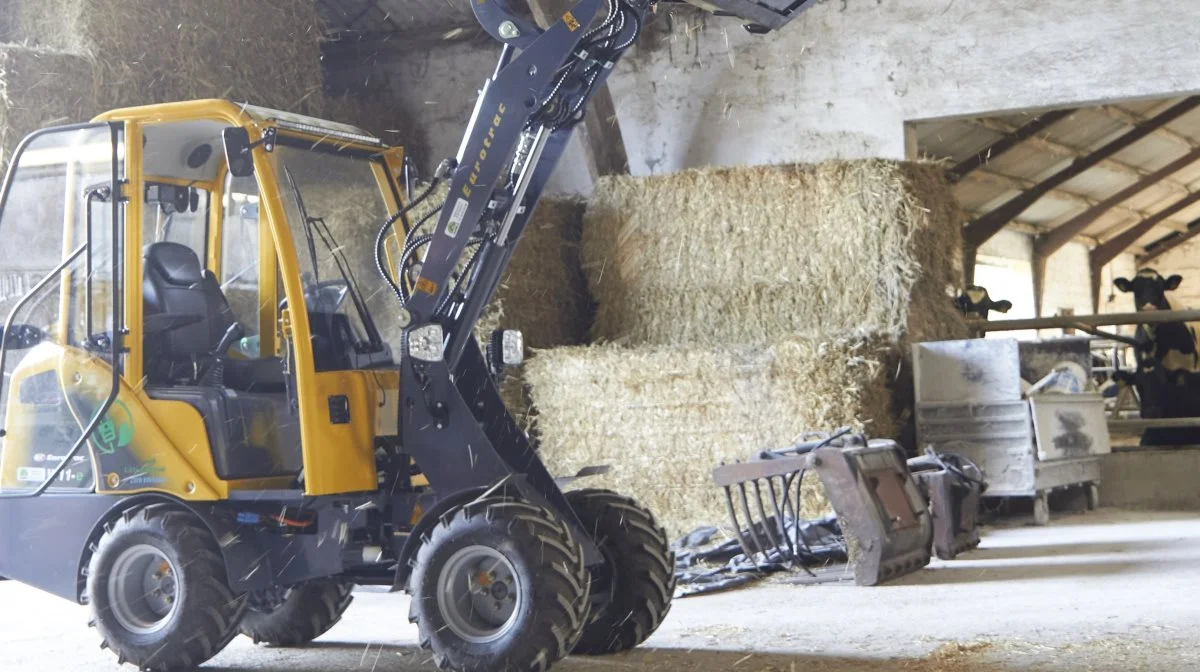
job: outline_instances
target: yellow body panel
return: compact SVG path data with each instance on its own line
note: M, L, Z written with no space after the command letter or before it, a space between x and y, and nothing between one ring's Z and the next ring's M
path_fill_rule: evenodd
M307 402L323 406L319 413L314 413L307 418L317 421L302 426L305 473L305 493L311 495L374 491L378 487L374 451L379 393L379 386L372 372L356 371L318 373L313 376L307 397L301 396L302 405ZM329 418L328 397L342 394L349 399L350 423L333 424Z
M143 403L143 397L122 379L118 394L100 427L79 454L89 459L98 493L123 495L151 491L168 493L186 500L210 501L224 498L228 488L216 478L202 418L196 410L185 404L154 402L157 416ZM23 382L40 373L53 372L75 426L68 428L66 444L75 441L111 390L112 370L106 361L87 351L45 343L31 350L14 372L11 391L19 391ZM18 478L20 469L43 463L34 458L45 448L33 439L46 430L61 429L66 413L54 417L59 427L40 427L38 406L22 402L20 393L9 395L6 417L11 430L0 458L0 487L7 489L37 485L29 480ZM172 438L162 429L171 426Z

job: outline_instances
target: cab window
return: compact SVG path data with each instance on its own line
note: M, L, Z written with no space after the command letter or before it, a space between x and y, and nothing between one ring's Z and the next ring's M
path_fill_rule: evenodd
M259 331L259 203L257 182L254 177L237 178L227 177L222 205L221 268L221 286L238 322L244 327L248 337L257 336Z
M158 242L172 242L182 244L193 250L201 260L207 259L208 218L211 196L208 191L191 186L184 186L154 181L153 176L146 179L143 215L143 244Z

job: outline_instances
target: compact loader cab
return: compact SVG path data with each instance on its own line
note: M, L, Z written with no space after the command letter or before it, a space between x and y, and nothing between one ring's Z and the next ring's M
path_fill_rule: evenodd
M9 239L36 239L36 251L6 258L11 283L41 281L30 296L9 298L4 397L6 445L0 456L0 485L7 490L37 489L70 451L70 462L46 489L86 489L94 482L99 493L159 492L190 500L222 499L242 491L294 490L309 495L370 491L376 489L375 436L394 435L395 411L387 412L386 396L396 398L398 382L390 348L383 340L348 258L370 259L370 234L402 202L393 176L402 157L356 129L216 100L112 112L93 125L44 131L34 136L16 156L0 228ZM246 174L234 175L225 163L222 135L230 127L267 134ZM74 451L74 441L98 415L98 434ZM31 347L15 349L20 333ZM53 436L52 442L23 438Z

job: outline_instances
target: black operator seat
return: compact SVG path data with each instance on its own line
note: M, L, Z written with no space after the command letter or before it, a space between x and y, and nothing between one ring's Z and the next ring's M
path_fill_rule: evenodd
M147 374L152 383L195 382L196 371L214 360L217 348L226 333L237 321L214 275L202 266L195 252L185 245L171 242L157 242L146 247L144 253L144 310L146 319L155 316L198 316L199 320L159 333L147 333L145 340L145 355ZM266 393L286 391L280 358L237 359L227 355L224 365L224 386L235 390Z

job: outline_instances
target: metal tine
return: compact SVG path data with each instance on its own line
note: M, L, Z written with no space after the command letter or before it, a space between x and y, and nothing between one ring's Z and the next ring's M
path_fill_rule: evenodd
M748 521L748 527L750 534L759 550L765 557L766 553L766 547L763 543L756 529L749 504L747 491L745 483L738 483L742 505L742 509Z
M795 503L796 515L794 519L794 526L796 538L804 547L811 557L813 553L811 547L801 533L801 519L800 512L802 508L802 496L803 480L806 470L801 470L793 475L796 485L795 494L796 492Z
M783 540L777 535L777 531L768 516L765 509L759 479L754 479L753 484L758 511L762 520L762 526L764 531L764 535L773 545L777 553L783 555L785 551ZM768 486L770 486L770 482L768 478Z
M732 491L730 486L725 486L724 488L727 508L740 546L748 558L752 559L755 555L750 548L749 543L745 535L742 531L742 527L737 515L733 499Z
M779 498L776 494L774 479L768 479L768 485L770 490L772 505L776 515L776 521L780 534L784 538L793 566L799 566L811 575L813 573L805 567L799 558L794 541L787 533L787 527L783 510L787 506L781 507ZM786 503L786 481L784 476L778 476L783 496Z

